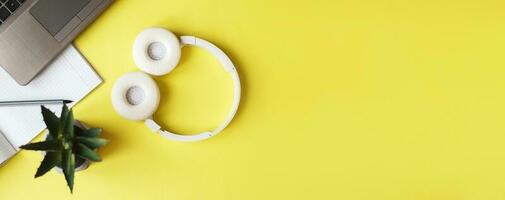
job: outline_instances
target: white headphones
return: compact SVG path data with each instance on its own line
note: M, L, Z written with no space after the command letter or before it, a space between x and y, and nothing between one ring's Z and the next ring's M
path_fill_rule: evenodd
M180 37L180 43L176 36L171 32L162 28L149 28L138 35L133 47L133 56L136 66L144 72L133 72L125 74L115 82L112 91L112 103L117 113L127 119L138 121L145 121L145 124L153 131L171 140L188 142L207 139L218 134L225 129L234 117L239 105L241 93L240 79L234 65L226 54L216 46L209 42L193 36L184 36ZM153 116L157 109L160 101L160 94L158 86L155 82L148 74L159 76L167 74L175 68L179 61L181 53L181 48L186 45L192 45L206 49L216 57L222 64L225 70L231 75L234 85L234 98L231 110L223 123L215 131L209 131L193 135L182 135L163 130L158 123L154 121Z

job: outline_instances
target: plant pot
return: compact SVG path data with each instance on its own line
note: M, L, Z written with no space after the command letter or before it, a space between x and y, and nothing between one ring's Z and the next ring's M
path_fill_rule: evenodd
M88 168L92 161L78 157L75 157L76 166L75 167L75 172L82 171ZM90 128L83 123L76 119L73 125L85 130L89 129ZM53 169L56 171L62 174L63 174L63 171L61 167L59 166L57 166ZM45 134L44 139L45 141L50 136L48 130L45 130L44 133ZM44 157L46 154L46 152L44 151L42 153Z

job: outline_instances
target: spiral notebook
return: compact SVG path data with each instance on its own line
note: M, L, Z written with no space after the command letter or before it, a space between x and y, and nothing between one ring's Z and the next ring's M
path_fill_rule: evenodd
M36 100L51 99L66 99L75 101L69 107L81 100L94 89L101 84L102 80L76 48L72 44L58 56L49 67L27 86L19 86L4 70L0 68L0 101ZM29 142L42 131L46 128L42 118L40 106L34 105L22 106L0 107L0 164L3 163L19 151L18 147ZM61 111L61 105L47 105L47 107L58 115Z

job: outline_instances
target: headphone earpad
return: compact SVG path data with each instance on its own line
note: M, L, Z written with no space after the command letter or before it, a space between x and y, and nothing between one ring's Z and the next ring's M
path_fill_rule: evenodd
M155 81L148 75L142 72L132 72L124 75L117 80L114 85L112 91L112 103L115 110L118 114L127 119L139 121L144 120L152 116L157 109L160 101L160 91Z
M147 73L152 75L159 76L167 74L175 68L179 61L181 56L181 45L177 37L171 32L162 28L149 28L139 34L134 42L133 51L133 58L138 68ZM153 48L163 55L151 55Z

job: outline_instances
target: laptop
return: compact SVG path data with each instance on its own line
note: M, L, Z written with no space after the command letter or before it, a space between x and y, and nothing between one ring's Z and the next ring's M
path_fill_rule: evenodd
M56 57L73 41L78 34L82 31L98 16L99 16L113 0L0 0L0 65L19 85L27 85Z

